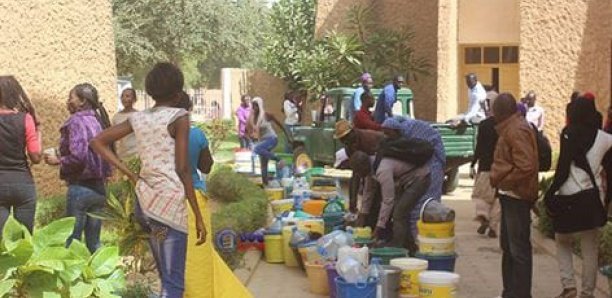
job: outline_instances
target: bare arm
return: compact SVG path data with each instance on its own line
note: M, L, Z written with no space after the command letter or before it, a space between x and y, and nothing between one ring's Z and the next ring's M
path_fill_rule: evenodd
M200 151L200 152L198 164L198 168L201 172L205 174L209 174L214 163L214 161L211 155L211 153L208 147Z
M189 120L189 116L185 115L177 119L173 124L175 135L175 157L176 171L184 186L185 194L190 205L195 215L197 235L198 240L196 245L202 245L206 240L206 234L207 232L203 223L202 216L198 204L193 186L193 181L190 170L188 150L190 125Z
M111 127L103 131L97 136L92 139L89 144L92 149L104 159L123 173L128 176L133 183L137 182L139 177L137 173L133 173L120 159L111 149L112 144L116 141L121 139L129 134L133 133L133 129L129 121L126 121Z
M269 113L266 113L266 118L276 124L283 132L287 140L291 143L293 142L293 140L291 136L285 129L284 125L273 115Z

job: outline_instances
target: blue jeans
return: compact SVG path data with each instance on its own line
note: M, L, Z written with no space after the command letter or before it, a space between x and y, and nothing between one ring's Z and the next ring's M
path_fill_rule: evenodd
M33 228L36 205L36 191L35 184L29 183L18 184L14 183L10 184L0 184L0 239L4 225L12 211L16 220L27 227L31 234Z
M102 211L106 203L106 193L104 187L104 183L101 181L99 185L86 187L78 184L70 184L68 188L67 199L67 206L66 211L68 217L75 217L76 220L72 235L68 238L66 246L69 246L73 239L81 240L83 232L85 233L85 242L87 247L92 254L99 248L100 244L101 220L89 216L88 213L94 213Z
M146 217L137 202L135 209L135 216L140 225L150 234L149 239L149 245L157 267L162 286L161 298L182 298L185 287L185 270L187 243L187 234L171 228L164 224Z
M269 137L261 140L255 145L253 150L255 154L259 155L260 160L262 181L265 186L268 181L268 162L270 159L274 160L278 160L278 158L272 151L277 145L278 141L277 137Z
M252 144L251 140L248 136L244 135L246 136L239 136L239 141L241 150L242 149L250 149Z

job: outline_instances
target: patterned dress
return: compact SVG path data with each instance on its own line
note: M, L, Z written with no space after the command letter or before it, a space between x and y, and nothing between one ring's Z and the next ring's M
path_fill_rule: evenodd
M186 110L169 107L154 107L131 115L129 119L134 131L142 165L140 173L141 178L136 185L136 193L143 212L146 216L184 233L188 232L187 220L188 216L183 184L175 171L175 141L168 131L168 126L177 119L187 114Z

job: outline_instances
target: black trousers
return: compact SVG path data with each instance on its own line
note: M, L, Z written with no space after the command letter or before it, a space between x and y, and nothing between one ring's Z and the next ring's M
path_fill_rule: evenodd
M532 247L530 239L530 229L531 219L530 214L532 203L527 201L513 198L501 194L500 199L502 213L501 220L500 242L503 254L502 257L503 298L531 298L532 278Z

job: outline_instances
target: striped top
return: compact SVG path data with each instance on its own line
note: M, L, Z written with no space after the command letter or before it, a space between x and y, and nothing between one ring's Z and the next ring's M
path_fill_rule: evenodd
M175 157L175 140L168 131L168 126L177 119L187 114L186 110L170 107L155 107L130 115L129 120L133 128L137 142L138 150L141 161L140 179L136 185L136 193L143 212L150 218L166 225L173 229L187 233L187 209L183 184L176 172Z

